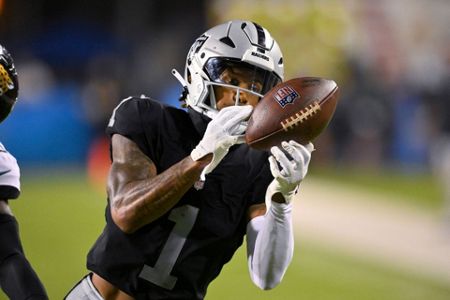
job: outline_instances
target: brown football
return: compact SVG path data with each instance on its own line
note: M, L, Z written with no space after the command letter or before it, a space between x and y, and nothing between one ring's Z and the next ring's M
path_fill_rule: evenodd
M317 77L303 77L293 79L280 83L269 91L261 100L254 109L249 121L245 136L247 144L253 148L263 150L279 144L283 141L294 140L302 144L306 144L314 140L327 126L331 120L335 110L339 97L338 86L334 81Z

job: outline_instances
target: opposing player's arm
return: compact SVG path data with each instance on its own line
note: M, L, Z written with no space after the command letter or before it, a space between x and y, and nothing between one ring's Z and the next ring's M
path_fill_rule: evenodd
M130 233L155 220L172 208L193 184L197 181L203 169L210 163L212 155L207 155L195 161L189 156L185 158L162 173L158 174L155 165L139 148L133 141L116 133L112 138L112 156L113 160L108 179L108 195L110 200L111 214L116 225L125 232Z

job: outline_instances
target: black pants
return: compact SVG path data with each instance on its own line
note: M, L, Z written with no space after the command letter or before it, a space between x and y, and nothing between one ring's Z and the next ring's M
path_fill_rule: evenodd
M35 272L26 258L20 241L18 225L16 220L13 216L6 214L0 214L0 285L2 289L9 298L13 300L47 300L48 298L44 287Z

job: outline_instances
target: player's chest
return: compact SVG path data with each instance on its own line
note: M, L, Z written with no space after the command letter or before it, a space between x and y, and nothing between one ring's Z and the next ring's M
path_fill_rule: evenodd
M245 172L228 170L227 164L223 164L218 166L215 171L207 176L202 189L191 188L180 203L192 205L198 209L198 215L196 221L196 229L200 230L215 237L221 237L225 238L234 235L246 217L248 208L248 203L249 197L248 192L250 185L245 175L244 177Z

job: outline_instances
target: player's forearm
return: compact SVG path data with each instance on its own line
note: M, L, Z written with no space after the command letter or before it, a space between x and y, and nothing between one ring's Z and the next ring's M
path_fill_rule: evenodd
M247 227L247 251L250 274L253 282L260 288L265 290L274 288L280 283L292 259L294 246L291 211L292 207L291 204L273 203L266 215L257 217L251 220Z
M127 183L120 194L116 195L113 203L112 212L113 218L115 222L124 232L131 233L143 226L159 218L175 205L187 191L198 180L203 168L211 161L211 154L199 160L193 161L189 156L179 162L163 172L153 177L138 181Z

